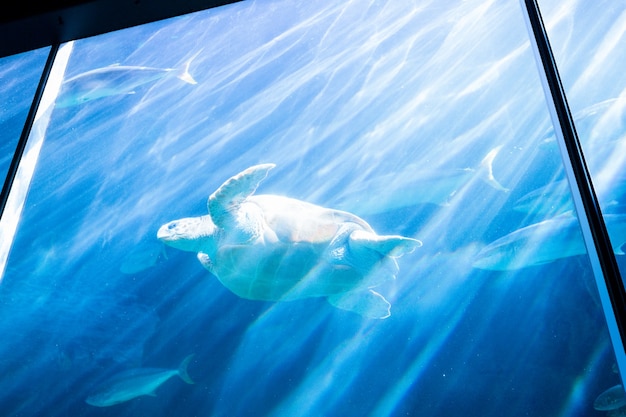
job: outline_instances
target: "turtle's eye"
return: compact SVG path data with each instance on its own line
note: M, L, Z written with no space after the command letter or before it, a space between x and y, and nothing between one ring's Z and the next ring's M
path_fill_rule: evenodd
M178 223L170 223L168 226L168 230L172 230L172 229L176 228L177 224Z

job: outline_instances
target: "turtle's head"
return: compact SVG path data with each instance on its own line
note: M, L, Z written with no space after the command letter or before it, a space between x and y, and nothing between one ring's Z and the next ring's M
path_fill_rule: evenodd
M211 250L209 249L215 245L214 240L214 236L217 229L209 216L201 216L203 217L185 218L169 222L160 227L157 233L157 238L167 245L180 250L194 252Z

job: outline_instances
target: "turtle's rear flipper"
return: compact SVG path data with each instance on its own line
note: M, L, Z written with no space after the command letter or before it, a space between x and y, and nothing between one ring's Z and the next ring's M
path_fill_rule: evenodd
M353 312L367 318L376 319L384 319L390 317L390 303L380 294L370 289L370 290L355 291L329 296L327 299L330 304L340 309Z
M422 246L422 242L418 240L401 236L392 235L382 236L363 230L355 230L350 234L349 243L351 248L367 248L375 251L381 254L393 257L398 257L411 252L416 248Z

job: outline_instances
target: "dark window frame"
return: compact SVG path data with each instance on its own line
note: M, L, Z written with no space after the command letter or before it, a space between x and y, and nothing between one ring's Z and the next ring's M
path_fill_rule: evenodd
M237 2L242 0L61 0L27 0L12 3L10 7L4 7L0 16L0 57L7 56L73 40L79 39L199 11Z

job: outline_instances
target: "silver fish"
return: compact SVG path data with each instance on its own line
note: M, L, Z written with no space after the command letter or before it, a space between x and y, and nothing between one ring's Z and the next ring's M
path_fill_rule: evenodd
M608 144L606 143L616 142L625 138L623 126L626 119L626 98L622 97L618 97L599 102L582 109L574 114L573 117L578 135L583 144L589 144L594 142ZM553 144L556 140L553 127L551 125L543 134L541 144Z
M513 209L516 211L535 215L544 216L560 214L574 209L574 206L569 185L567 180L559 180L533 190L517 200ZM626 194L626 178L622 177L616 177L609 180L601 178L594 178L594 186L596 194L603 209L619 205Z
M119 271L126 274L134 274L156 266L159 263L168 258L167 253L163 244L159 242L149 242L151 243L144 244L128 252L124 258Z
M442 206L449 204L455 195L474 178L478 178L496 190L506 192L510 191L501 185L493 175L493 162L502 146L498 146L490 151L476 168L465 168L442 171L424 170L414 165L409 165L402 171L380 176L366 182L362 186L351 189L340 200L337 205L340 209L359 213L361 215L369 215L383 213L393 209L397 209L422 204L434 204Z
M517 200L513 208L516 211L530 214L546 216L561 214L574 209L574 205L571 196L569 185L567 180L559 180L538 188L526 194Z
M586 248L578 220L572 213L567 213L517 230L496 240L483 248L477 255L472 266L477 268L489 270L512 270L549 263L564 258L586 254ZM604 218L615 254L623 254L620 248L626 241L626 215L605 215Z
M60 95L57 99L55 106L61 108L79 105L100 98L123 94L132 94L137 87L169 76L174 76L189 84L198 84L188 71L191 60L188 60L182 69L166 68L155 68L139 66L122 66L117 64L84 72L68 79L63 82Z
M193 354L188 356L183 360L178 369L146 368L139 368L126 371L115 375L101 385L91 394L85 400L87 404L98 407L106 407L130 400L143 395L156 396L155 390L173 376L178 376L185 382L189 384L194 384L187 371L187 368L194 355Z
M626 405L626 394L621 384L612 387L603 392L595 399L594 404L594 409L602 411L615 410L621 407Z

